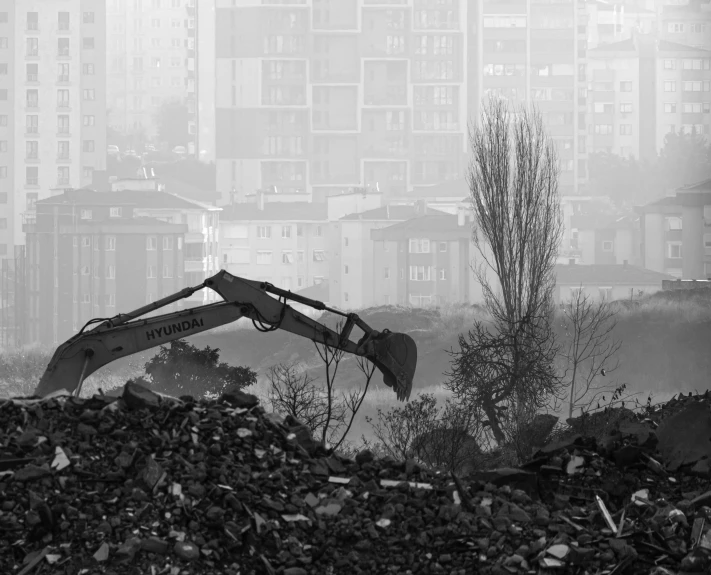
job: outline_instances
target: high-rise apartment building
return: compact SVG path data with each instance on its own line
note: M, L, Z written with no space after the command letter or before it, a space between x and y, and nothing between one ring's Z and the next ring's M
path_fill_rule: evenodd
M658 17L659 21L659 33L662 38L697 48L711 50L711 3L691 0L683 4L666 1L659 9Z
M505 3L488 0L476 0L469 4L469 48L468 52L469 100L469 114L475 118L479 115L480 102L489 95L498 95L516 104L535 103L542 115L547 128L557 144L561 161L560 192L565 195L583 192L587 176L587 150L585 146L587 95L586 91L587 57L587 20L586 3L582 0L513 0Z
M195 91L194 82L195 65L189 61L189 50L194 51L195 15L195 0L106 0L107 43L106 58L108 92L109 126L128 138L128 144L136 147L158 136L156 118L163 103L174 101L190 106L194 112L195 102L190 103L188 96Z
M711 52L697 48L648 36L639 35L620 42L602 45L590 51L589 56L591 79L591 122L589 134L589 147L592 152L610 152L627 157L653 159L664 144L666 135L671 132L690 133L694 131L709 138L711 126Z
M371 0L342 0L288 5L236 6L232 2L218 1L215 9L216 69L215 104L217 187L225 192L225 204L233 188L237 199L272 184L287 192L310 191L316 201L354 185L376 187L388 198L405 196L410 189L464 176L467 122L466 25L470 1L410 0L385 4Z
M93 170L105 170L106 146L105 9L103 2L85 0L25 0L18 2L0 1L0 258L11 256L15 246L24 244L23 217L32 217L35 202L50 196L53 189L83 186L91 182Z

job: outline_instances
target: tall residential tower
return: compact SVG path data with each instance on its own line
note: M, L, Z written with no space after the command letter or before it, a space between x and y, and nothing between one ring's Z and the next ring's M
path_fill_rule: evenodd
M0 258L12 257L15 246L24 245L23 220L33 220L35 202L67 188L78 187L91 183L93 170L105 170L106 146L105 3L88 0L1 0L0 5Z

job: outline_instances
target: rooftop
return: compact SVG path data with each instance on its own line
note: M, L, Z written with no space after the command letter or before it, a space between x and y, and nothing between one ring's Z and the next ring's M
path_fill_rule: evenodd
M371 237L376 238L383 239L388 236L395 235L404 235L428 233L440 233L442 234L451 233L458 236L471 234L471 230L470 225L458 226L458 216L448 214L446 215L426 215L412 218L384 228L371 231Z
M94 206L133 206L145 209L187 209L191 210L200 209L221 210L219 208L198 202L187 200L176 195L165 192L149 191L138 191L126 190L114 192L99 192L85 188L67 191L36 202L40 205L81 205L89 207Z
M355 213L349 214L341 218L341 220L393 220L400 221L410 219L418 215L417 209L415 205L392 205L390 206L384 206L359 213ZM430 207L426 207L427 214L432 215L445 215L446 213Z
M711 178L709 178L704 180L683 186L677 189L677 191L685 192L688 191L711 191Z
M664 280L674 279L673 276L639 267L628 265L575 265L555 265L555 272L557 279L557 284L574 285L628 285L643 285L660 284Z
M667 52L672 51L681 51L686 52L690 51L703 52L710 52L708 50L679 43L665 40L659 40L658 45L658 50Z
M601 44L595 48L590 51L594 52L607 52L628 51L637 52L637 47L633 39L632 38L621 41Z
M221 221L328 221L327 205L323 203L295 202L266 202L261 210L258 205L253 203L238 203L225 207L223 212L220 216Z

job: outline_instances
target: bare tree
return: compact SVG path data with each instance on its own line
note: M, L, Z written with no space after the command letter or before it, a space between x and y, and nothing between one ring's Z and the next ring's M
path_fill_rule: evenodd
M401 460L413 457L429 468L445 469L456 473L471 471L479 458L481 451L477 439L479 431L468 410L462 408L455 402L448 400L443 408L437 406L437 399L432 394L421 394L401 408L392 408L387 411L377 410L377 422L366 416L380 447L385 453Z
M344 352L323 344L316 344L316 349L325 367L325 386L318 383L318 379L309 375L304 366L296 363L274 365L269 370L268 377L270 381L269 399L273 410L285 416L291 415L309 428L312 434L318 437L321 443L333 452L343 445L364 400L377 367L364 358L358 357L357 364L365 379L364 385L344 392L338 391L335 386L337 371Z
M290 415L308 427L312 434L320 434L325 422L328 409L326 398L322 390L316 384L316 378L312 377L296 362L286 364L278 364L270 367L267 376L270 382L268 398L273 410L285 416ZM330 411L338 420L344 411L340 405Z
M481 260L473 269L482 288L486 306L493 320L489 326L478 320L468 338L459 336L460 352L453 352L452 368L447 385L459 399L484 415L495 440L504 444L521 424L520 416L533 417L536 409L545 405L546 398L557 390L559 383L555 370L556 343L552 329L553 308L554 268L562 231L562 223L558 193L558 163L555 147L545 130L540 113L523 107L513 111L504 100L491 98L484 103L479 125L470 128L470 145L473 155L468 179L475 218L472 238ZM496 276L496 284L489 279L489 270Z
M611 393L615 387L614 383L606 384L602 383L602 378L612 374L620 364L616 356L621 347L621 342L613 338L613 332L616 325L615 311L607 301L595 302L586 294L581 286L562 307L562 319L565 332L565 345L560 349L564 372L563 377L568 393L568 418L572 418L575 408L589 406L605 393Z

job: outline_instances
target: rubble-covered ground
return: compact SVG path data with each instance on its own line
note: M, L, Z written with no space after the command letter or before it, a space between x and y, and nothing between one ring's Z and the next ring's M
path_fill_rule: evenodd
M711 572L711 493L709 483L711 444L711 416L707 395L678 399L646 421L625 421L600 444L580 436L546 447L520 469L488 470L460 479L423 470L413 461L399 462L362 452L353 460L326 453L298 423L265 413L253 397L234 390L215 402L169 399L129 382L121 398L102 396L84 399L60 395L43 399L17 399L0 402L0 573L25 575L44 573L74 575L119 574L389 574L556 574L662 575Z

